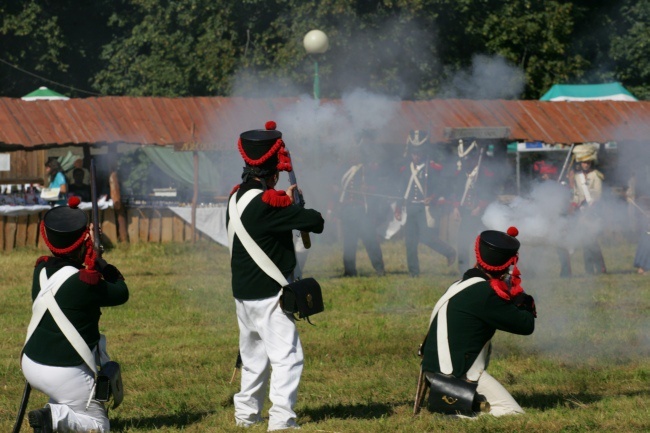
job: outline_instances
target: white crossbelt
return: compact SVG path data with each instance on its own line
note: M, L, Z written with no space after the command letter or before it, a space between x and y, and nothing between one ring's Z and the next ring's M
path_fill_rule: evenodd
M438 314L437 331L437 347L439 364L441 372L448 375L452 374L453 368L449 346L447 320L447 308L449 300L458 293L470 286L485 280L479 277L474 277L462 282L458 281L451 286L443 296L439 299L434 308L430 317L429 328ZM474 362L468 371L466 375L469 380L477 381L481 373L484 371L490 343L488 340Z
M575 178L585 197L586 203L591 204L593 200L588 187L585 174L582 172L578 172L580 173L577 173Z
M343 204L347 190L349 184L356 174L361 168L363 164L358 164L353 166L343 175L341 183L342 185L342 191L340 195L339 202Z
M243 194L239 201L236 200L236 194L232 195L228 206L229 218L228 230L230 254L232 259L233 242L235 233L245 249L261 270L283 287L290 283L277 266L257 244L243 226L240 216L253 198L262 193L260 189L252 189Z
M55 296L62 284L75 274L80 271L72 266L66 266L55 272L48 280L45 268L42 269L39 275L39 280L41 289L34 302L32 308L32 317L29 325L25 345L33 333L40 322L46 311L49 311L61 331L73 347L96 376L97 372L97 366L92 352L83 338L75 327L65 315L56 301Z
M96 379L98 372L95 357L85 341L78 331L65 315L56 301L55 296L62 285L71 277L80 271L72 266L65 266L56 272L48 279L45 268L42 269L39 275L39 281L41 289L34 302L32 308L32 317L28 326L28 330L25 345L31 337L46 311L49 311L55 322L66 338L93 373ZM91 389L86 406L87 410L94 394L96 382Z
M426 164L421 164L416 167L412 161L410 165L411 176L405 193L404 195L404 199L408 199L413 183L415 183L422 193L422 194L426 194L426 193L419 180L417 176L422 169Z

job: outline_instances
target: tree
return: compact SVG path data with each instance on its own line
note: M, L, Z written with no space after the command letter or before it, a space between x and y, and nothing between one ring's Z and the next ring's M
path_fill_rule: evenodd
M21 96L37 88L34 77L9 66L10 65L29 71L33 71L42 75L55 75L60 72L65 72L69 65L62 59L62 51L65 44L57 17L48 14L37 0L22 2L9 2L0 4L0 13L2 17L2 23L0 30L3 41L3 65L0 70L3 84L3 94L9 96Z
M640 99L650 99L650 0L642 0L638 1L628 1L621 9L621 17L616 27L621 30L611 39L610 56L617 62L616 69L616 78L623 82L632 93Z
M490 13L482 28L486 48L491 52L499 54L522 69L526 76L526 89L523 95L524 99L537 99L555 83L566 82L583 73L589 62L579 53L571 52L571 46L576 12L572 4L552 0L543 2L527 0L500 1L501 5Z

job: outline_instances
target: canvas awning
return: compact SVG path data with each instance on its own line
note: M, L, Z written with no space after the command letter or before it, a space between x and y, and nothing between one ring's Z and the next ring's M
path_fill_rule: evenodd
M47 100L69 100L70 98L66 96L56 92L42 85L40 88L22 97L21 99L26 101Z
M539 99L543 101L577 101L600 100L633 101L638 101L628 90L623 87L621 83L613 82L614 83L594 84L580 84L576 85L560 84L553 85L549 91Z

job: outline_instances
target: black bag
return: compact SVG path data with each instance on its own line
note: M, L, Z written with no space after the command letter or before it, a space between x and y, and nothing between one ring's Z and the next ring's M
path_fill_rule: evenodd
M324 307L321 288L318 282L312 278L305 278L291 283L283 287L280 301L282 310L287 314L297 314L299 319L307 318L312 315L324 311Z
M427 376L430 383L430 392L429 396L428 409L432 412L447 414L460 414L470 416L482 411L489 412L489 404L484 397L476 392L478 382L471 382L451 376L439 373L429 374Z
M96 384L95 399L102 402L106 402L113 398L113 408L117 408L123 400L123 384L122 382L120 366L117 362L109 361L103 365L98 373Z

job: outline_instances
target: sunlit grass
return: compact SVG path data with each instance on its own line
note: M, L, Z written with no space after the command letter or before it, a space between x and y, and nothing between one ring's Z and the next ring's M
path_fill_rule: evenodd
M359 278L343 278L340 245L321 244L316 237L304 274L316 277L323 287L326 311L312 318L315 327L304 322L298 323L306 357L297 410L304 431L337 432L420 432L424 431L475 432L529 432L646 431L650 429L649 397L650 356L650 279L632 273L634 246L615 242L604 249L609 274L593 278L583 275L580 250L573 255L574 279L559 279L559 265L553 252L543 251L548 260L533 269L525 263L542 256L522 250L525 289L535 296L539 314L536 331L530 338L497 333L489 371L505 385L527 412L526 416L497 419L486 417L473 421L457 421L424 412L414 419L411 414L418 366L417 347L423 338L433 304L458 274L457 269L447 268L444 258L423 248L420 252L422 276L413 280L406 271L403 242L396 241L383 243L387 277L376 277L363 249L358 253ZM232 397L238 387L230 382L237 352L237 327L230 285L229 255L227 249L211 243L122 246L106 253L106 258L120 268L128 281L132 297L125 306L105 309L100 326L107 335L111 354L122 366L127 395L122 406L110 414L113 432L203 432L242 431L234 427ZM21 250L1 255L0 310L0 431L11 431L23 385L18 359L30 313L29 289L34 260L43 253L35 250ZM34 391L29 409L45 404L44 395ZM263 425L251 431L266 431Z

